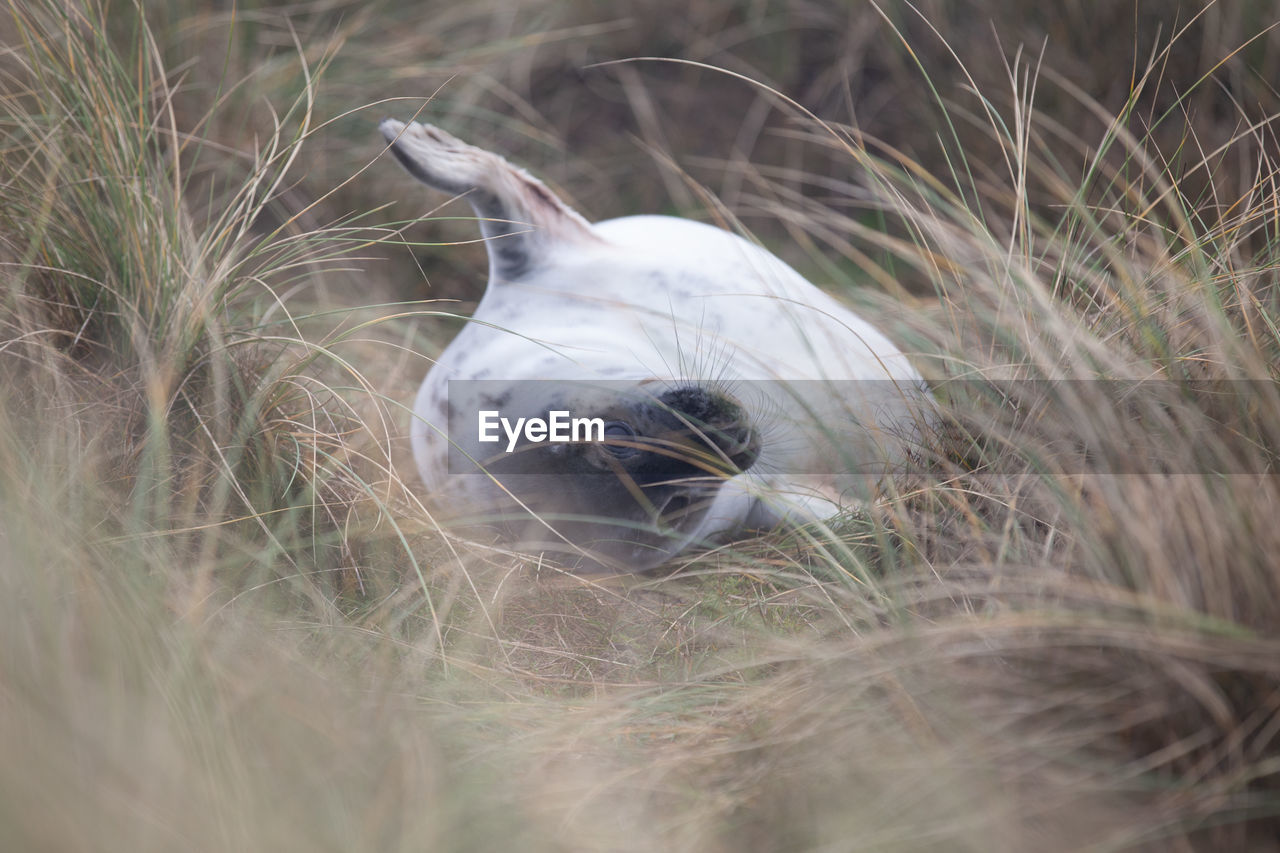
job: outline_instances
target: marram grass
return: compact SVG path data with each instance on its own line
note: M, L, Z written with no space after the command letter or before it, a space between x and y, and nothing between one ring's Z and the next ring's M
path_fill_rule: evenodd
M696 555L670 574L622 583L566 576L553 566L436 529L406 469L404 404L459 306L406 297L406 271L438 281L465 275L465 246L424 246L446 222L375 227L391 184L372 131L385 107L347 96L399 61L398 96L431 94L446 74L461 74L439 97L454 113L508 134L524 120L542 143L579 114L562 98L544 118L519 98L589 38L637 57L656 32L696 60L720 42L567 4L532 5L504 24L483 11L339 5L142 8L126 4L36 2L6 6L0 146L0 848L8 850L561 850L789 850L1266 849L1280 821L1280 516L1276 185L1270 117L1244 98L1268 34L1222 5L1164 31L1124 73L1123 99L1105 106L1029 47L992 71L949 8L793 9L809 30L785 29L771 14L702 1L683 12L719 33L777 34L775 54L746 39L731 71L789 82L819 24L853 43L874 31L877 59L923 93L932 132L878 139L870 122L803 116L765 86L733 80L766 105L738 115L738 139L784 155L759 167L721 158L723 213L782 236L815 278L840 284L914 353L936 386L949 424L930 457L868 507L821 525ZM646 101L645 76L711 74L671 63L610 71L652 151L682 153ZM1188 48L1219 51L1214 76L1164 95ZM1090 38L1080 7L1067 4L1052 39ZM696 97L710 76L685 76L680 98ZM582 147L608 153L611 140L578 133ZM834 84L817 74L808 93L821 102ZM505 80L483 90L477 62ZM686 174L686 200L711 198ZM785 118L765 135L766 106Z

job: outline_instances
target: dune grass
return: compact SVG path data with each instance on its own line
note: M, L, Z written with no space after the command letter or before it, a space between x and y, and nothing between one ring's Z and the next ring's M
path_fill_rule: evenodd
M743 4L705 0L692 4L262 4L7 3L0 81L0 848L96 850L789 850L1266 849L1280 824L1280 389L1280 301L1271 23L1262 4L1211 4L1196 17L1067 3L1053 14L998 0L967 4ZM407 400L483 279L469 222L433 215L380 153L375 121L424 107L438 120L541 171L594 217L662 210L740 224L883 324L933 380L949 422L931 457L848 518L699 555L661 576L614 581L587 578L438 529L420 499L405 445ZM651 55L683 62L590 63Z

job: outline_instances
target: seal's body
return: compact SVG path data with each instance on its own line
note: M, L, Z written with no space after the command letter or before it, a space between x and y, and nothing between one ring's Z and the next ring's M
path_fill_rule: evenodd
M577 554L577 565L642 571L690 547L741 530L831 515L842 501L866 495L873 483L902 462L931 417L927 389L904 355L873 326L822 292L779 259L741 237L699 222L669 217L636 215L590 225L535 179L492 153L474 148L430 126L387 120L380 126L395 155L415 177L432 186L467 197L477 212L490 256L490 283L472 319L435 362L417 396L411 433L415 458L427 487L457 514L530 522L516 525L518 545ZM482 411L501 411L504 417L545 417L557 410L598 417L607 426L604 441L525 445L516 454L481 442L472 417Z

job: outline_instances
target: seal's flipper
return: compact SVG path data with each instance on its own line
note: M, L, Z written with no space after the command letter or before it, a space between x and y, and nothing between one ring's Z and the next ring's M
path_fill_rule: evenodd
M379 126L397 160L419 181L449 193L466 197L477 214L488 249L491 280L514 280L537 267L558 243L599 242L589 223L534 177L494 153L469 145L434 126L386 119Z

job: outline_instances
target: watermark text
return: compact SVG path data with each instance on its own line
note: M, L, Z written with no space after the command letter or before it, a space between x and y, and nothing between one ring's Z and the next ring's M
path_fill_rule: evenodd
M556 410L550 411L546 419L536 417L515 419L514 423L496 410L479 410L478 415L478 441L485 443L500 443L499 427L507 438L506 453L513 452L520 438L530 443L561 442L603 441L605 425L603 418L574 418L569 411Z

